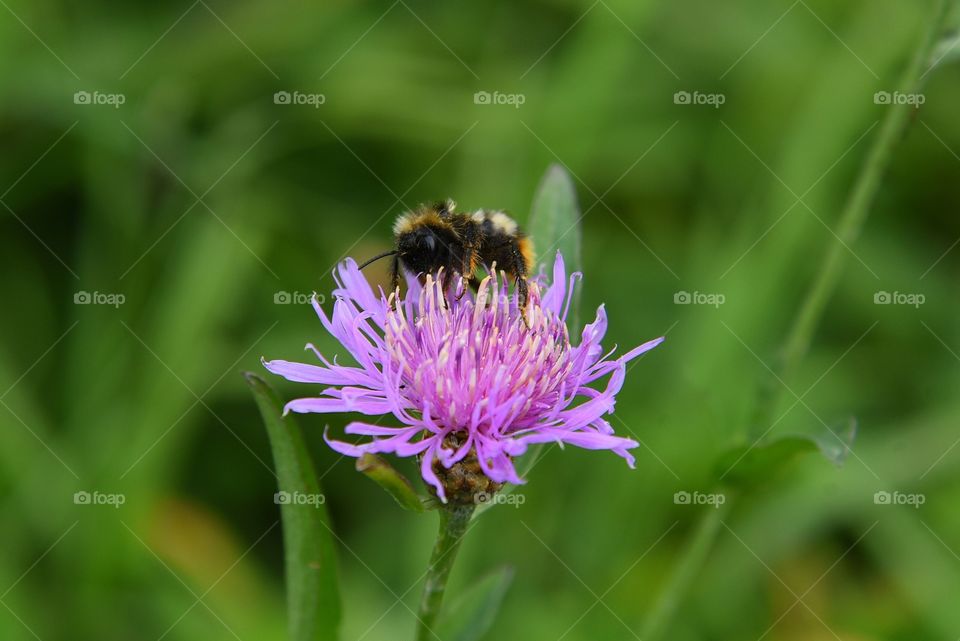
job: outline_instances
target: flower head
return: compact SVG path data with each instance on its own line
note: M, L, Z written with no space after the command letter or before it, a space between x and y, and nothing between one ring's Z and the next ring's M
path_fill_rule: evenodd
M634 458L628 451L639 443L617 435L604 417L614 410L615 397L624 383L627 362L659 344L664 338L654 339L613 360L599 346L608 322L602 305L594 322L583 328L579 345L571 345L566 321L577 273L567 278L562 258L558 252L549 286L540 279L531 280L527 311L519 310L516 295L509 295L506 276L493 274L483 280L474 294L462 279L453 292L444 291L443 278L427 274L424 284L410 277L406 294L376 295L352 259L339 265L333 313L328 317L315 299L312 303L324 327L355 359L357 367L327 360L313 345L307 344L323 365L305 364L280 360L264 361L265 368L292 381L326 385L319 396L289 401L284 412L356 412L371 416L392 414L400 428L355 421L346 426L345 433L373 437L368 442L353 444L324 437L332 449L355 458L365 453L393 453L401 457L419 455L422 478L446 501L444 472L468 462L493 483L522 483L512 461L532 444L551 442L613 451L633 466ZM606 377L606 384L590 387Z

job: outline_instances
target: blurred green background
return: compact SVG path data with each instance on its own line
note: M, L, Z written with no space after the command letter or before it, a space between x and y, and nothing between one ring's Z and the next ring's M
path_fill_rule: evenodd
M331 356L336 349L303 299L312 291L330 292L332 266L346 255L361 259L388 248L393 217L420 202L452 196L465 208L503 208L525 221L538 180L552 162L574 174L583 212L583 317L605 302L610 319L607 343L627 348L667 332L668 342L632 366L612 424L643 442L634 472L610 454L554 448L531 472L523 506L494 508L475 526L456 566L450 596L494 566L513 565L517 575L489 639L633 639L708 506L676 504L674 492L710 492L718 456L763 434L823 433L856 415L861 431L842 469L815 455L800 459L731 505L708 558L666 632L668 639L954 639L960 636L960 447L960 328L957 323L960 69L946 64L928 75L923 98L893 156L861 238L844 253L846 267L801 368L781 385L769 375L786 332L834 237L840 210L889 105L875 104L874 93L893 91L930 14L930 2L797 0L669 3L625 0L462 3L238 2L127 3L2 0L0 8L0 262L0 324L0 497L0 639L284 639L282 536L269 444L240 371L260 369L259 357L300 359L307 340ZM303 418L340 542L346 640L408 638L417 601L436 518L408 514L321 442L323 426L340 429L348 417ZM781 396L773 425L752 423L758 392L770 388ZM876 504L878 490L924 497L922 506ZM123 496L121 506L75 503L76 491ZM715 296L724 304L675 304L679 291ZM723 95L723 105L686 104L678 93ZM272 381L285 399L309 394L309 387ZM898 293L891 304L874 304L878 292ZM919 293L923 304L896 304ZM384 283L385 266L369 272Z

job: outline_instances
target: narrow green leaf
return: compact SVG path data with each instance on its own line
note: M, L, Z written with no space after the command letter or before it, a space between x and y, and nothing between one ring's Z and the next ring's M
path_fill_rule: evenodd
M552 268L557 250L563 255L567 273L582 271L581 247L582 233L580 222L581 215L574 183L568 171L560 164L553 164L547 170L539 184L532 205L527 227L537 253L535 273L544 270L548 277L552 277ZM538 444L531 447L516 465L522 479L529 472L542 453L546 444ZM580 303L580 289L576 288L572 302L568 321L571 337L579 333ZM507 484L500 492L507 493L512 492L513 486ZM477 515L482 513L492 505L486 504L478 509Z
M582 271L581 245L582 241L581 215L574 183L568 171L560 164L553 164L547 170L540 182L533 201L527 227L537 253L535 273L544 270L550 279L556 253L558 249L563 256L567 274ZM516 465L521 477L525 476L542 454L545 444L533 445ZM574 291L567 323L572 337L579 333L580 305L580 287ZM486 504L478 509L478 515L491 506ZM506 485L501 492L510 493L512 486Z
M332 641L337 638L341 609L335 562L335 550L329 518L312 461L306 449L301 430L291 416L282 416L282 403L266 382L258 376L248 372L245 377L252 390L268 432L279 482L277 501L280 505L285 549L289 631L291 641ZM297 495L307 497L304 501L297 500Z
M949 33L940 40L932 53L931 58L928 62L930 68L944 66L957 62L960 58L960 32L954 31Z
M947 13L940 31L939 39L933 47L927 63L928 67L924 73L924 79L928 79L935 67L940 67L955 63L960 59L960 3L953 2L948 5Z
M437 637L449 641L479 641L489 630L493 623L514 575L512 567L505 566L480 579L446 609L438 623Z
M375 482L394 498L397 503L405 509L417 512L424 512L426 508L424 501L416 492L409 480L392 466L388 461L377 455L366 453L356 460L356 469Z
M528 229L538 255L536 270L545 267L549 275L557 249L562 253L569 272L582 270L580 211L577 201L575 186L569 173L561 165L555 164L550 166L539 184L532 206L528 224Z
M828 460L838 466L844 462L849 452L856 433L856 420L852 417L842 430L832 430L816 436L800 435L787 435L774 438L752 446L746 445L731 449L718 460L717 471L720 481L734 485L748 485L764 481L780 471L791 460L801 454L818 451Z

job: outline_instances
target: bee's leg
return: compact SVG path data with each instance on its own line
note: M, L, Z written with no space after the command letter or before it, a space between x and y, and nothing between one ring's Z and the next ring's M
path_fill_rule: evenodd
M474 282L475 278L473 274L476 254L472 245L465 245L460 267L459 275L465 282L463 289L455 299L459 301L466 293L468 287Z
M529 295L527 278L523 275L518 275L516 278L516 285L519 301L519 306L525 313L528 301L528 295Z
M452 278L454 276L451 269L444 268L439 277L442 294L442 302L444 310L449 310L450 306L448 299Z
M523 274L516 277L516 288L518 295L518 303L525 326L529 329L530 325L527 308L528 298L528 283L526 278Z
M526 261L517 242L515 241L510 243L509 251L506 253L509 260L506 266L508 273L514 275L516 291L518 296L518 306L521 312L525 325L530 326L527 314L527 307L529 296L529 290L527 278L527 268Z
M522 243L524 239L510 238L504 238L502 242L493 247L484 257L492 263L496 262L497 270L501 270L514 280L515 288L518 299L518 305L525 323L529 328L529 320L527 316L527 307L529 296L529 288L527 278L528 268Z
M471 224L466 226L461 232L462 242L462 251L459 257L459 275L469 283L473 282L477 256L477 244L478 242L476 225ZM466 294L466 285L457 297L458 301Z
M393 292L397 292L396 291L400 284L399 259L397 255L395 254L392 261L391 268L391 287Z

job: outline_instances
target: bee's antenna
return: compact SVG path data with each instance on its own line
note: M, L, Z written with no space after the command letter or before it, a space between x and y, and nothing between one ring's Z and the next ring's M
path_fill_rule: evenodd
M378 260L398 253L397 250L392 250L380 254L368 260L359 266L361 270L370 264Z

